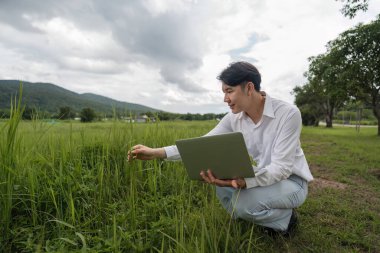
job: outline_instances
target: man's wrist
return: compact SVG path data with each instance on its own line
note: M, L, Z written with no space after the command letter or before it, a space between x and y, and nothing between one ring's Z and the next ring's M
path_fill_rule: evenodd
M166 154L165 149L163 148L155 148L154 150L154 154L156 158L161 158L163 159L167 157Z
M259 186L257 181L255 177L253 178L243 178L245 179L246 187L247 189Z
M240 188L242 189L246 189L246 182L244 178L242 178L238 181L240 181L239 184Z

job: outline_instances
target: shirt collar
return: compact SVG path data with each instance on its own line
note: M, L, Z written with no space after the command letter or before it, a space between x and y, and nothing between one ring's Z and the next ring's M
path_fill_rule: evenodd
M272 99L266 92L266 97L264 106L263 115L273 118L275 118L273 107Z
M272 102L272 99L267 93L263 93L265 94L265 100L264 105L263 116L272 117L270 118L275 118ZM238 116L238 119L242 119L244 117L249 117L244 113L246 112L240 112Z

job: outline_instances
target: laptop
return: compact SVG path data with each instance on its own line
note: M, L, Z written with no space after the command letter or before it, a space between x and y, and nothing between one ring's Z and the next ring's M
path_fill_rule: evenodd
M249 155L241 132L234 132L224 134L200 137L187 139L177 140L176 145L178 149L185 167L191 180L203 180L199 173L203 171L211 170L216 178L223 179L231 179L240 177L244 178L251 177L255 177L254 173Z

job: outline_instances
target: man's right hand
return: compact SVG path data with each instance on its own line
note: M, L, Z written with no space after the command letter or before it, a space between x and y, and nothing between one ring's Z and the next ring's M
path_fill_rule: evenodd
M151 160L157 158L166 158L166 154L164 149L162 148L152 148L139 144L134 146L133 146L131 150L128 153L128 161L131 161L135 159L144 160Z

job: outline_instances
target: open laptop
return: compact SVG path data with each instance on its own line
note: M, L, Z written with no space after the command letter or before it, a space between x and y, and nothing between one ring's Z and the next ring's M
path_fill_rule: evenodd
M239 177L255 177L251 162L244 140L242 133L238 132L187 139L177 140L176 144L186 169L190 178L194 180L202 180L199 172L204 171L211 170L216 178L223 179L231 179Z

